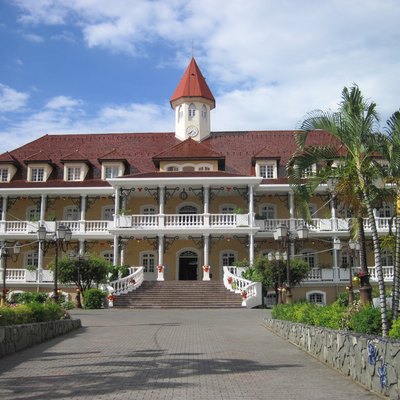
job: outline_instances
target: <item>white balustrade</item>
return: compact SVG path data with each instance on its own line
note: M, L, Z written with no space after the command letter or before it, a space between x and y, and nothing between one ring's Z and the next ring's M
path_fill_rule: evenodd
M92 221L85 221L85 232L98 232L107 233L108 231L108 226L110 221L98 220L94 220Z
M307 279L307 280L312 281L320 281L322 277L321 273L321 269L319 268L312 268L309 273Z
M130 267L129 270L130 274L123 278L118 279L107 284L112 287L114 291L113 294L118 295L130 292L130 291L135 290L141 286L144 279L143 267Z
M9 282L25 282L25 276L26 270L24 269L8 269L7 267L6 276L6 281Z
M72 233L80 232L81 229L80 228L81 225L79 220L72 220L74 221L68 220L60 220L62 221L57 221L56 228L57 230L59 226L63 225L67 227L71 230Z
M223 280L225 287L229 290L236 293L240 293L242 297L242 307L252 308L262 304L262 286L261 282L253 282L234 274L229 271L235 271L235 267L229 266L224 266L223 269L224 273Z
M236 214L210 214L210 224L213 228L214 227L236 226Z
M132 225L135 227L142 227L144 228L149 227L157 227L159 224L159 215L132 215Z
M189 227L204 226L204 214L165 214L165 227Z

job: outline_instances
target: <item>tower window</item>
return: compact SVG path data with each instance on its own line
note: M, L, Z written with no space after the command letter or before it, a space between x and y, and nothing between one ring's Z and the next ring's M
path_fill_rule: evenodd
M203 119L206 119L207 117L207 109L205 105L202 106L201 115Z
M180 122L183 117L183 109L181 104L178 109L178 123Z
M192 102L189 106L189 120L192 120L195 116L196 111L196 107Z

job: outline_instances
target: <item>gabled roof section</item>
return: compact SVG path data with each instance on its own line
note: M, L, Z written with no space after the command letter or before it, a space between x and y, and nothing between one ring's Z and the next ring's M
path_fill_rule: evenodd
M153 157L153 162L158 168L160 161L169 161L173 160L177 161L186 160L218 160L224 162L225 156L218 152L212 149L208 146L202 143L199 143L194 140L190 138L158 154Z
M99 157L98 160L101 164L102 162L117 161L123 162L126 164L128 163L125 156L123 156L121 152L118 149L114 148L112 150Z
M35 153L24 159L24 161L26 164L31 163L36 163L40 162L47 163L51 163L52 161L50 158L44 151L40 150L40 151Z
M80 153L78 149L73 152L68 154L68 155L62 157L61 160L62 163L69 162L84 162L88 163L88 158Z
M0 155L0 163L3 164L8 164L19 165L19 163L10 152L6 152Z
M199 97L204 98L212 102L211 108L215 108L215 99L204 78L193 56L190 62L175 91L170 100L171 106L174 101L184 97Z

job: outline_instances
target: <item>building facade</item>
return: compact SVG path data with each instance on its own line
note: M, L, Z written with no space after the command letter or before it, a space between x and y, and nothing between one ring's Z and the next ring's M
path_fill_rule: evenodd
M37 240L38 227L45 226L48 232L54 232L60 224L67 226L73 231L70 250L79 253L88 252L98 254L116 265L143 266L144 280L223 280L225 266L232 266L239 260L248 259L251 264L257 254L276 253L281 243L273 238L277 225L285 224L293 235L304 222L298 215L293 192L286 177L285 166L296 149L293 131L259 131L211 132L211 118L216 102L196 62L192 58L171 99L171 106L175 115L175 132L153 133L46 135L0 156L0 185L1 207L0 237L3 247L12 247L17 240L22 246L18 259L2 257L2 274L7 261L6 283L8 288L26 290L51 290L54 276L47 266L54 258L54 251L43 252ZM301 285L293 290L295 298L302 298L321 303L332 302L349 283L350 276L349 265L357 266L357 260L347 251L335 249L335 243L346 244L349 240L347 211L338 207L327 187L321 187L309 205L313 219L307 241L293 238L288 247L292 257L302 256L311 266L310 275ZM376 209L379 232L387 234L391 221L391 208ZM320 144L327 143L332 139L324 132L314 132L309 143ZM386 276L389 280L393 270L391 257L388 253L384 258ZM372 277L374 277L373 254L367 255ZM365 229L368 237L369 227L365 220Z

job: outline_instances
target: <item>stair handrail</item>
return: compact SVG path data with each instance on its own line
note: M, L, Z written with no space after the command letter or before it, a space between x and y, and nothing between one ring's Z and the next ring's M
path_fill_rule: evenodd
M108 285L112 287L113 291L113 295L117 295L124 294L137 289L142 285L144 278L144 266L137 267L131 266L129 269L129 275L125 277L109 282Z
M224 286L229 290L236 293L240 293L242 297L242 307L252 308L262 304L262 286L261 282L253 282L234 274L231 266L224 266L223 268L224 274L223 278Z

